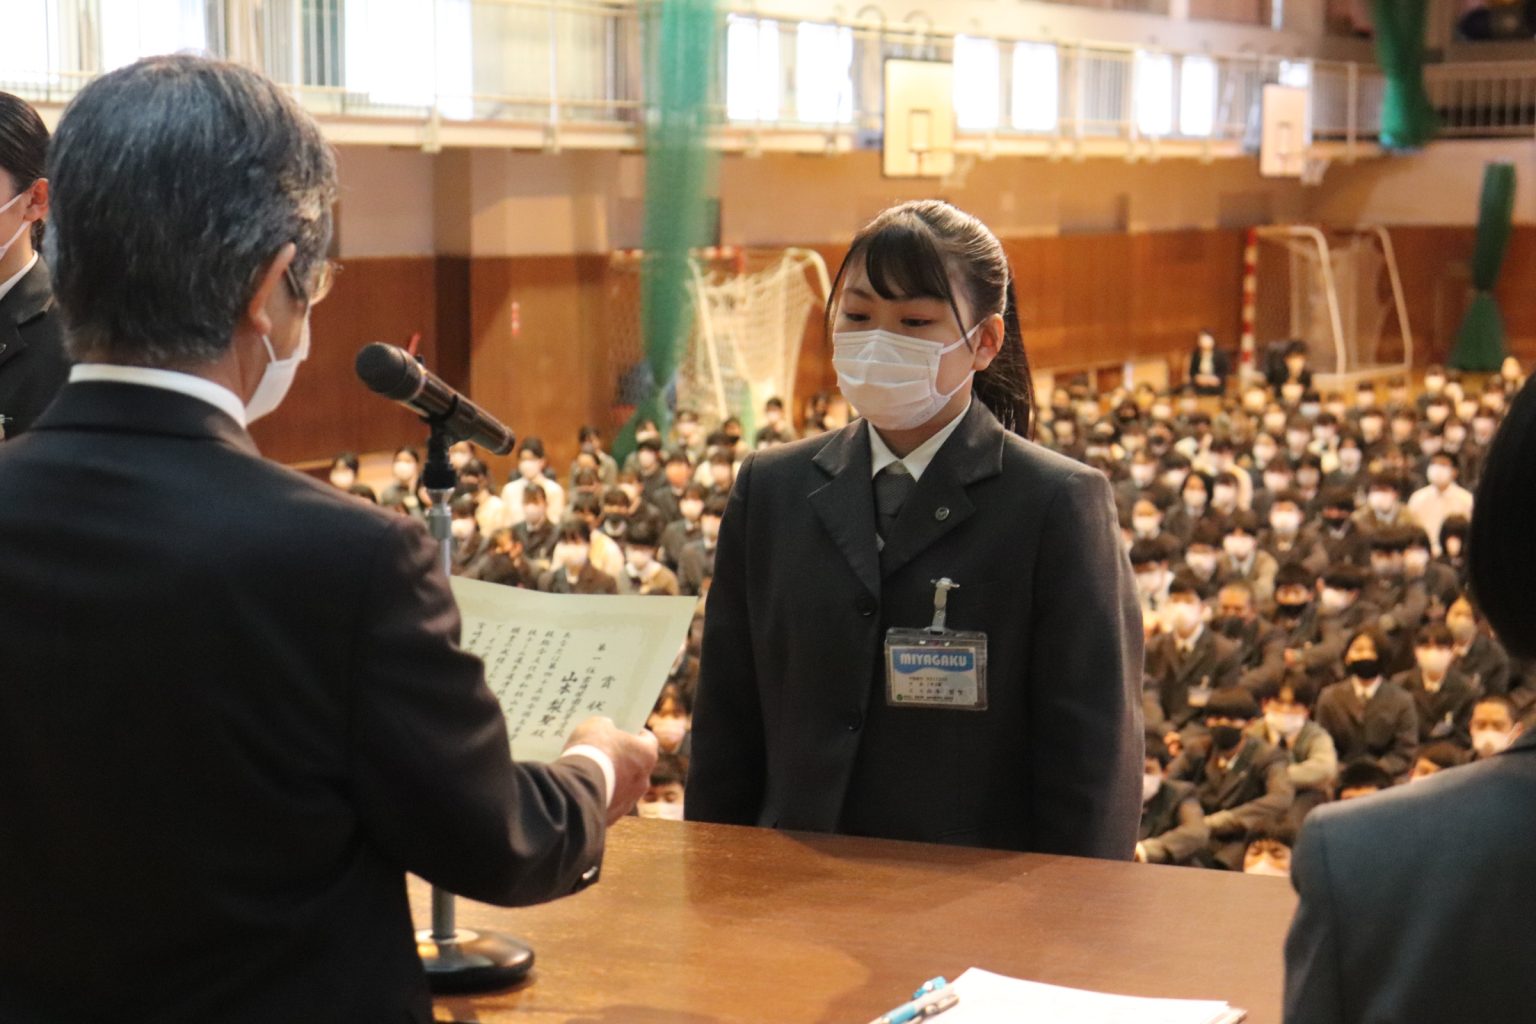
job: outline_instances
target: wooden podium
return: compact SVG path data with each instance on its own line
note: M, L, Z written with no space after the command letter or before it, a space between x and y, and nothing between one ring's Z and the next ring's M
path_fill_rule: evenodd
M760 1024L771 1022L861 1024L904 1000L918 984L938 974L954 979L970 965L1048 983L1142 996L1221 999L1249 1010L1249 1024L1279 1024L1283 976L1282 943L1296 900L1287 881L1202 870L628 818L611 831L601 882L582 894L538 907L509 910L463 901L459 913L465 926L493 928L522 935L538 952L532 977L519 988L489 995L437 999L436 1018L490 1024ZM427 919L428 887L413 877L410 890L418 922Z

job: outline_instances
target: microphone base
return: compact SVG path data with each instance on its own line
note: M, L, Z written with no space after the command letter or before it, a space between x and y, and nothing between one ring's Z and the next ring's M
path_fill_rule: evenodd
M533 966L534 953L531 947L518 940L499 933L458 929L454 941L439 943L428 929L416 932L417 949L433 993L448 994L473 993L507 988L524 980Z

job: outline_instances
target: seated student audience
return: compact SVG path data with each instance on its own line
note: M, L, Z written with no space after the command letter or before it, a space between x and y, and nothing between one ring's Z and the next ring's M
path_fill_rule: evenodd
M1394 778L1374 761L1367 759L1349 762L1340 772L1335 788L1335 799L1341 801L1353 800L1373 795L1390 788L1394 785Z
M657 736L659 749L665 754L689 757L691 750L692 696L691 691L673 683L668 683L663 689L647 721L647 727Z
M474 497L469 494L461 494L453 499L450 505L452 519L450 526L452 538L451 573L458 576L478 576L481 563L489 547L489 539L481 534L476 517L477 508Z
M1449 629L1441 622L1419 628L1414 649L1415 667L1396 675L1392 680L1413 698L1417 708L1420 743L1449 741L1470 750L1469 721L1479 692L1472 682L1453 666L1453 642Z
M676 575L657 559L659 538L656 525L648 520L640 520L627 530L623 545L626 557L626 565L618 581L620 594L678 596L680 592Z
M1399 686L1385 679L1382 655L1387 642L1373 626L1353 630L1344 651L1344 679L1325 688L1317 700L1316 721L1332 735L1340 760L1349 763L1365 759L1377 765L1393 780L1405 777L1413 766L1419 741L1419 721L1414 699Z
M1513 703L1504 695L1490 694L1478 699L1473 708L1469 726L1472 760L1484 760L1503 752L1525 731L1523 725L1517 717Z
M1259 706L1249 691L1236 687L1215 691L1204 709L1204 722L1210 741L1189 745L1169 769L1170 778L1193 783L1210 831L1208 846L1197 858L1207 864L1240 871L1248 831L1283 823L1294 799L1294 789L1289 779L1287 754L1246 733L1250 724L1259 717Z
M715 552L721 523L726 507L726 496L717 494L709 497L705 502L701 512L698 539L684 544L679 555L678 579L681 591L684 595L699 596L704 590L705 581L714 575Z
M526 557L536 570L541 573L549 569L554 549L558 540L558 524L549 519L546 493L542 485L530 482L522 489L523 511L521 521L511 528Z
M1461 674L1473 680L1484 694L1507 695L1510 690L1510 661L1502 645L1481 628L1481 617L1470 597L1464 593L1452 600L1446 612L1445 623L1452 635L1454 660L1453 664Z
M1206 849L1210 838L1204 810L1195 795L1193 783L1168 779L1166 773L1173 758L1167 746L1153 729L1147 733L1143 788L1142 818L1134 858L1137 862L1158 864L1187 865Z
M1176 576L1170 585L1162 616L1168 628L1154 637L1146 652L1146 682L1157 694L1160 720L1167 730L1182 731L1200 717L1213 692L1236 684L1241 657L1237 644L1208 627L1196 579L1186 571Z
M1245 874L1285 878L1289 878L1295 831L1287 827L1260 829L1250 835L1244 856L1242 869Z
M402 446L395 451L392 464L392 480L379 495L380 504L387 507L396 507L408 514L418 516L424 514L425 508L419 484L421 461L418 451L411 446Z
M538 436L523 438L518 450L518 476L506 484L501 494L509 518L504 525L514 526L522 522L525 506L522 491L531 484L536 484L543 489L547 505L549 520L559 523L566 513L566 496L563 488L548 472L548 463L543 442Z
M1287 818L1292 828L1298 828L1308 812L1329 799L1338 766L1337 752L1332 738L1326 730L1311 720L1309 710L1315 699L1315 689L1303 678L1270 683L1259 689L1258 696L1264 717L1248 726L1249 735L1285 752L1288 758L1287 773L1296 793Z
M539 573L526 557L524 548L515 530L503 527L490 534L488 549L472 573L465 574L480 580L519 588L532 589L537 587Z
M591 561L593 535L590 525L583 519L572 515L561 523L550 570L540 575L537 588L543 592L588 595L618 593L617 585L614 577L595 567Z
M636 812L639 817L677 821L684 821L687 760L675 754L661 754L651 772L650 785L646 793L637 803Z
M1416 782L1430 777L1441 771L1464 764L1468 761L1469 755L1463 748L1448 742L1435 742L1421 748L1409 781Z

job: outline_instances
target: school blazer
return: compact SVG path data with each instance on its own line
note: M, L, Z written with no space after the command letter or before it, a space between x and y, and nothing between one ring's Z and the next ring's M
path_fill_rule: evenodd
M1526 968L1524 954L1530 953L1529 909L1536 900L1536 833L1530 808L1536 805L1536 733L1526 733L1502 754L1362 799L1322 806L1308 815L1295 850L1290 878L1301 898L1285 944L1285 1024L1500 1024L1529 1021L1536 1002L1536 974Z
M4 437L15 438L30 428L67 380L70 364L64 349L61 316L53 298L49 268L40 258L33 267L0 301L0 413Z
M696 820L1126 859L1137 838L1144 743L1140 697L1143 652L1140 613L1108 483L1102 474L1007 432L978 400L934 459L899 514L883 557L877 549L868 427L860 420L836 433L755 453L744 463L723 521L705 627L687 813ZM934 581L943 576L961 586L949 596L949 628L984 631L989 637L988 708L983 711L886 706L883 644L888 627L926 627L933 619Z

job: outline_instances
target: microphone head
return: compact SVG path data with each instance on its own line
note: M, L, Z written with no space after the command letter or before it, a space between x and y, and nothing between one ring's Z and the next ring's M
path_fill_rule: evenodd
M355 367L358 377L374 392L396 400L404 400L413 397L420 388L421 377L419 365L402 349L396 346L375 342L364 346L356 356Z

